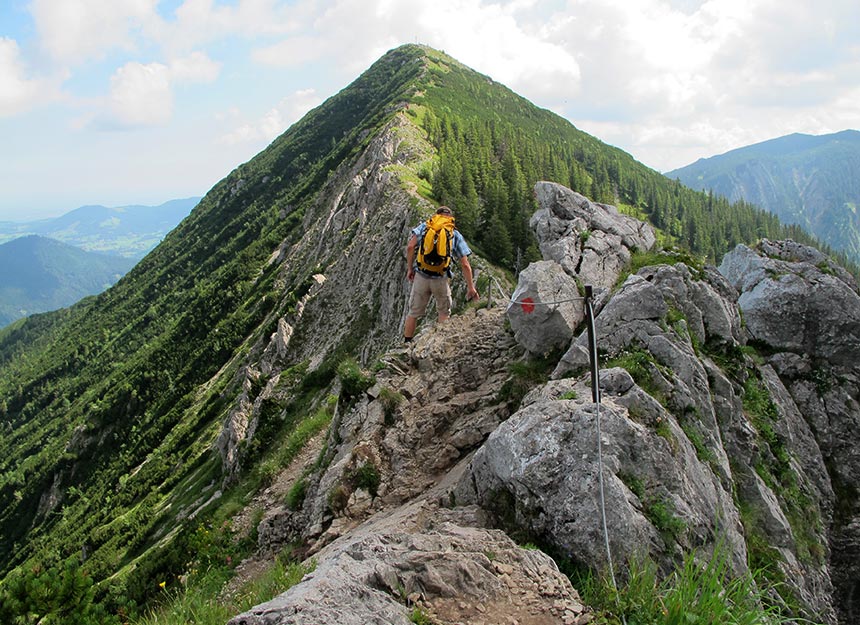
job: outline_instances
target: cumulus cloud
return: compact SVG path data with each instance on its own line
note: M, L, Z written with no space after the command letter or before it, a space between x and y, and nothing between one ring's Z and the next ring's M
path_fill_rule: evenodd
M146 126L164 124L171 118L173 110L173 95L170 82L170 70L166 65L158 63L143 64L131 61L119 68L112 77L108 108L110 120L121 127Z
M314 89L307 89L298 91L283 99L274 107L269 110L260 118L252 122L240 122L234 129L220 137L218 143L225 145L235 145L245 143L254 143L267 144L281 134L291 125L302 117L310 110L321 103L321 99ZM241 116L240 112L235 108L222 117L235 125Z
M147 64L128 62L118 69L112 76L106 114L99 119L103 128L128 128L166 124L172 118L174 103L174 86L178 84L198 82L210 82L216 79L220 71L220 65L201 52L194 52L190 56L177 59L167 64L155 62Z
M134 34L152 25L159 20L156 11L158 0L113 0L109 2L102 0L32 0L31 10L43 47L53 59L61 63L72 65L91 59L103 57L109 50L117 48L129 50L134 48Z
M523 17L523 12L540 10L532 0L490 4L480 0L436 0L432 2L398 2L391 0L337 0L327 3L315 19L301 26L296 33L280 41L257 48L252 56L260 63L279 67L292 68L331 58L339 59L338 70L344 74L352 76L361 71L388 49L410 41L424 43L445 51L462 62L514 88L527 88L530 93L559 101L575 95L580 87L579 62L564 47L545 39L536 31L543 22L538 15L532 28Z
M18 45L14 39L0 38L0 117L10 116L20 113L28 108L40 97L43 86L39 81L27 77L20 57Z
M210 0L184 0L171 17L160 22L157 38L166 49L175 52L201 46L228 36L252 38L282 35L296 31L304 23L311 19L317 3L300 2L296 3L279 0L240 0L227 4L217 4Z
M169 67L171 80L178 83L205 83L212 82L218 78L221 68L221 64L209 58L205 53L198 51L194 51L189 56L177 59L170 63Z
M543 34L579 61L583 87L577 98L555 108L581 128L628 151L651 166L665 171L726 150L793 132L824 133L860 124L860 108L850 112L850 94L860 73L860 47L856 44L860 19L860 5L852 0L830 0L826 12L815 0L800 0L788 4L774 0L639 0L633 3L617 0L570 0L550 21ZM835 110L841 110L842 126L823 121Z

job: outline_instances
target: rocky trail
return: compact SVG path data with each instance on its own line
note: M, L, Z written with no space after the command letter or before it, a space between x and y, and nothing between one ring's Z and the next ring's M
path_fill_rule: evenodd
M522 354L505 325L502 308L465 311L443 324L427 327L408 348L391 351L382 358L385 366L365 398L341 416L333 428L343 442L320 483L307 500L324 499L325 505L307 505L299 512L284 507L283 494L313 463L324 443L319 437L248 507L264 506L258 555L239 565L232 587L258 573L282 545L299 538L309 545L308 556L317 562L316 570L292 591L231 621L231 625L306 623L408 623L419 615L439 624L580 625L591 620L570 582L548 556L532 547L520 547L501 530L491 528L491 520L478 506L456 506L453 492L476 448L510 413L504 388L510 377L508 363ZM329 494L344 486L343 476L370 462L380 474L376 494L347 485L342 507L332 511ZM297 535L295 527L314 527L318 531Z

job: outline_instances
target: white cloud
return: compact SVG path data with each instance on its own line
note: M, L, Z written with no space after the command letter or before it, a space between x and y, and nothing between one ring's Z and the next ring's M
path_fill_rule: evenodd
M186 50L234 35L248 38L267 37L295 32L303 21L308 20L317 7L315 2L284 2L280 0L241 0L228 4L216 4L211 0L186 0L175 10L172 19L161 21L157 38L165 48L173 52Z
M562 106L554 107L581 128L628 151L647 164L666 171L702 157L793 132L821 133L860 125L860 111L850 112L850 93L860 72L860 50L855 42L860 38L860 5L853 0L827 0L825 8L818 0L797 0L789 4L775 0L636 0L568 0L564 9L549 19L543 37L561 46L580 63L582 92ZM843 126L828 129L824 111L834 111L839 101Z
M256 49L252 57L260 63L280 67L293 68L328 59L336 59L337 69L342 74L354 77L387 50L407 42L424 43L445 51L460 61L515 89L526 89L532 94L560 101L577 93L580 86L579 65L575 57L561 46L520 25L518 13L522 11L540 11L539 3L531 0L489 4L480 0L439 0L424 2L334 0L321 7L316 18L308 21L290 37Z
M117 70L111 79L111 86L108 104L109 119L121 127L147 126L165 124L170 120L173 112L173 95L170 82L170 70L166 65L159 63L142 64L135 62L129 62Z
M157 0L61 0L32 0L31 10L43 47L53 59L62 64L74 65L86 60L102 58L108 51L116 48L130 50L135 48L135 35L139 30L153 27L158 20L156 10Z
M0 37L0 117L11 116L26 110L39 99L42 94L43 85L38 81L26 77L24 68L21 62L18 46L16 40Z
M215 81L218 77L221 69L221 64L210 59L205 53L198 51L194 51L189 56L177 59L170 63L170 76L173 81L184 83L207 83Z
M325 41L317 37L303 36L292 37L274 44L258 48L252 54L254 60L265 65L289 68L302 66L319 59L325 54Z
M176 59L168 64L155 62L147 64L128 62L118 69L111 78L111 84L105 112L98 120L101 127L111 129L165 125L172 118L174 106L174 88L176 84L207 82L212 82L219 76L220 64L213 61L204 53L195 52L187 57Z
M308 111L321 103L321 99L314 89L304 89L296 92L281 100L277 106L272 108L256 121L250 122L242 122L232 130L219 138L218 143L225 145L235 145L245 143L267 144L281 134L291 125L303 117ZM221 117L235 123L240 117L239 111L234 108L228 114Z

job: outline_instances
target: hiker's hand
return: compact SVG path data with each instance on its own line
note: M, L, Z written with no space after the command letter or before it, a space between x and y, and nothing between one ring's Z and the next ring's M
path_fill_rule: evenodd
M479 295L475 287L471 287L467 289L467 300L470 301L476 301L479 299Z
M410 267L407 271L407 280L411 282L414 280L415 272L414 268Z

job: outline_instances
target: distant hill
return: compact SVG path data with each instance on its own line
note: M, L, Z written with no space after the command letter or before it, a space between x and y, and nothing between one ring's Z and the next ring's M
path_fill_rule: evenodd
M100 293L115 282L136 263L133 259L88 252L58 241L35 235L28 235L0 245L0 328L22 317L71 305L86 296Z
M843 252L853 261L860 261L860 150L860 132L852 129L833 134L817 136L794 134L731 151L724 154L700 160L688 166L668 172L667 176L695 189L710 190L733 201L743 200L757 205L777 215L784 223L797 224L836 250Z
M88 251L102 252L125 257L139 259L152 249L184 218L199 201L199 197L172 200L157 206L134 205L110 208L98 205L83 206L56 218L27 222L0 222L0 243L25 235L34 234L52 238Z

